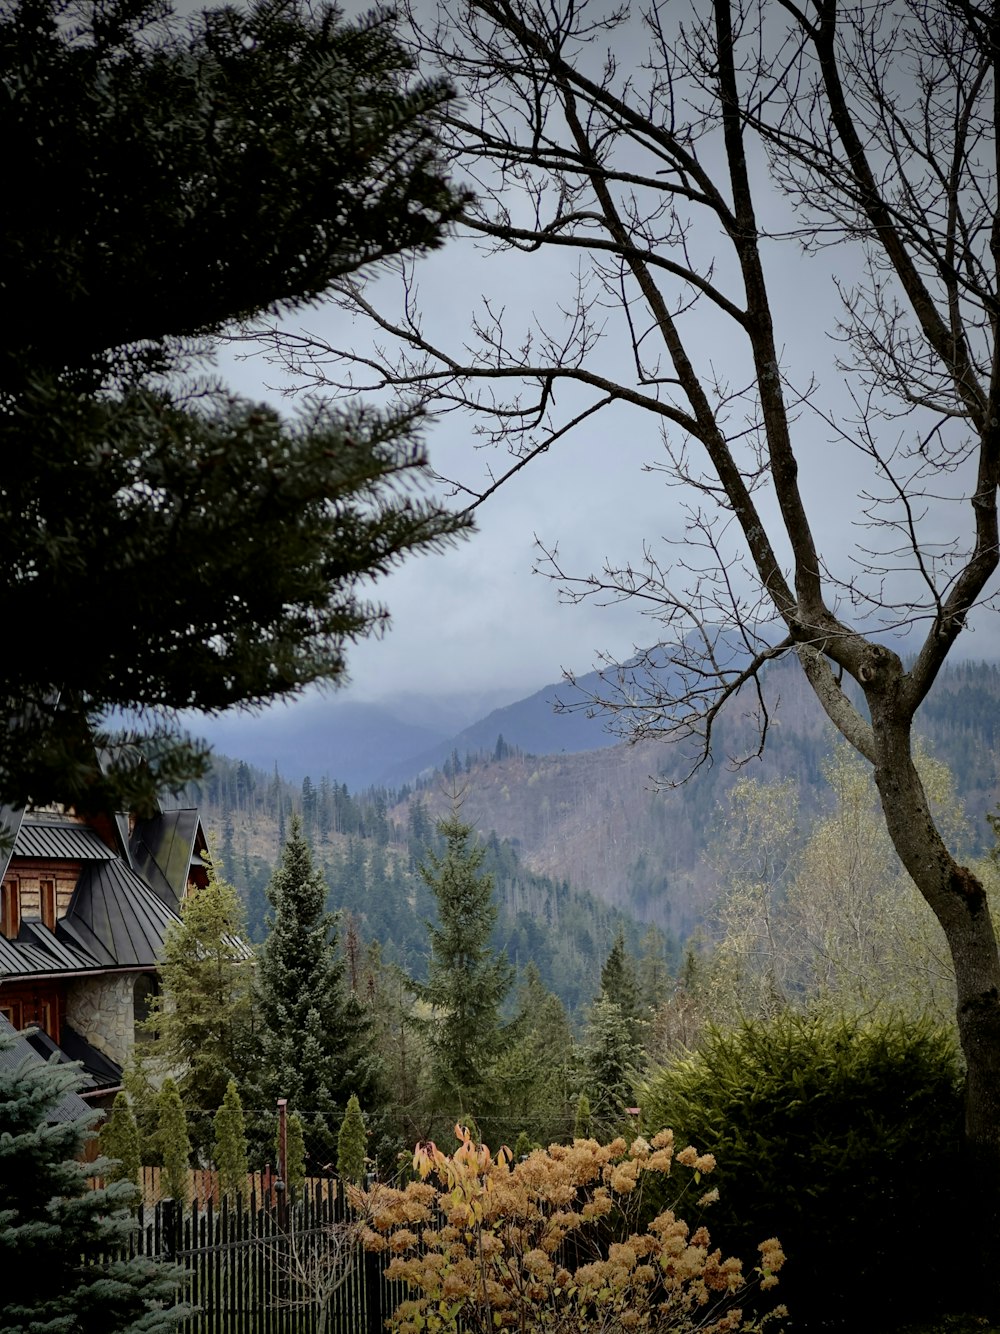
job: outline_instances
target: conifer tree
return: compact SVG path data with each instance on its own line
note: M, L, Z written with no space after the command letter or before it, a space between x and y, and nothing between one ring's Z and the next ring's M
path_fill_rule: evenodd
M591 1137L591 1128L592 1124L590 1103L586 1093L581 1093L577 1102L573 1133L574 1139L587 1139Z
M352 1094L348 1101L347 1110L339 1130L337 1146L337 1173L344 1180L359 1184L364 1178L367 1143L365 1125L357 1095Z
M624 929L620 926L601 972L601 997L615 1004L628 1028L630 1041L635 1047L641 1044L644 1025L635 961L626 948Z
M159 1150L162 1161L164 1186L167 1195L185 1207L190 1201L189 1167L191 1148L186 1117L178 1088L173 1079L168 1077L164 1082L158 1095L159 1117L157 1136Z
M9 0L0 7L0 136L10 177L22 187L4 192L0 235L2 450L16 464L0 493L0 603L32 638L54 625L87 652L9 654L1 664L0 793L9 802L60 800L107 811L151 804L159 788L205 772L207 755L164 723L134 734L150 763L108 751L106 718L119 712L159 717L190 706L212 711L297 693L305 684L343 675L346 646L385 619L363 594L364 580L387 571L409 550L436 546L468 522L408 490L406 480L426 471L417 414L314 405L292 420L186 375L226 325L312 304L346 276L396 256L413 256L438 245L466 199L447 185L435 135L438 114L453 94L445 83L417 81L388 14L348 24L332 5L295 0L222 7L175 17L169 5L127 0ZM111 637L89 633L111 603L128 609Z
M440 856L430 851L419 873L437 901L438 925L429 925L431 949L426 984L414 984L415 994L433 1008L433 1020L426 1026L431 1052L432 1094L435 1110L451 1118L467 1118L471 1111L480 1116L482 1103L490 1098L489 1081L495 1063L508 1038L501 1021L501 1007L511 988L514 972L504 953L496 953L489 943L498 912L493 899L493 877L480 871L485 854L484 848L469 844L472 827L461 822L455 811L437 826L446 846Z
M247 1143L243 1110L236 1082L230 1079L222 1105L215 1116L215 1140L214 1161L219 1177L220 1194L234 1204L245 1195L247 1189L248 1165Z
M207 885L187 897L182 904L181 922L168 928L161 965L161 989L145 1027L154 1035L150 1053L165 1068L177 1072L177 1086L191 1118L194 1138L199 1148L211 1148L211 1117L223 1101L229 1080L242 1076L250 1060L250 1028L252 1017L252 950L245 933L242 903L235 888L212 872Z
M166 1334L184 1318L188 1309L176 1305L181 1271L141 1256L125 1261L106 1258L120 1253L134 1225L129 1210L137 1192L124 1180L100 1189L91 1189L90 1177L104 1174L105 1160L87 1164L78 1161L96 1114L85 1112L76 1119L57 1119L54 1112L80 1084L75 1068L27 1059L7 1064L15 1039L0 1033L0 1324L5 1334L61 1334Z
M139 1188L141 1169L141 1157L139 1131L128 1093L123 1090L116 1095L111 1112L100 1131L99 1139L101 1154L110 1160L105 1176L109 1182L126 1181Z
M626 1118L625 1110L632 1100L635 1075L642 1065L643 1051L632 1036L632 1026L617 1004L603 995L592 1006L583 1045L583 1056L587 1090L591 1105L594 1131L599 1138L619 1133Z
M289 1114L286 1124L286 1186L289 1200L294 1201L299 1198L304 1187L306 1178L306 1164L304 1126L301 1116L294 1112ZM280 1149L276 1143L276 1156L280 1156Z
M512 1035L494 1068L493 1079L501 1122L497 1129L487 1124L487 1142L491 1144L509 1136L515 1126L533 1142L548 1143L564 1138L572 1120L570 1081L574 1050L573 1034L562 1002L545 988L535 965L531 963L526 967L518 990L515 1017L510 1029Z
M265 1102L284 1096L309 1126L309 1150L322 1161L333 1162L336 1151L336 1134L352 1091L369 1107L378 1108L383 1100L379 1069L370 1034L370 1020L364 1005L345 987L345 965L338 952L334 918L324 910L327 890L322 874L316 869L298 816L293 816L280 861L266 890L272 909L270 932L261 952L257 975L257 1017L260 1024L261 1084Z

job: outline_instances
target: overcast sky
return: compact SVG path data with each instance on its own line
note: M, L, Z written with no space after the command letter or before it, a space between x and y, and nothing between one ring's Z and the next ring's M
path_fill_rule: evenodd
M678 539L683 535L682 492L642 466L663 457L654 421L644 413L620 411L580 430L530 466L478 510L478 533L445 554L413 557L372 591L390 610L393 625L387 636L351 650L351 698L380 700L402 691L441 694L497 690L514 699L560 677L561 670L589 671L601 649L625 657L634 645L655 642L657 629L633 607L561 606L554 584L533 572L535 537L558 545L566 568L582 575L611 561L639 560L643 540ZM455 239L419 266L423 305L443 339L466 327L484 292L503 302L513 318L530 319L532 310L546 310L551 325L571 258L564 252L518 255L511 261L484 256L469 239ZM821 402L837 411L844 407L829 331L836 306L833 264L845 262L836 254L811 262L787 245L772 248L770 273L785 364L800 384L814 371L821 381ZM800 427L802 482L821 550L845 572L852 543L864 539L856 493L863 480L857 455L829 444L829 433L815 420ZM474 444L469 421L456 414L432 423L426 436L432 463L444 474L468 470ZM252 397L274 396L283 382L277 370L258 359L235 361L233 348L221 350L218 364L232 387ZM341 343L366 337L343 312L324 307L285 321ZM726 329L707 324L693 333L695 353L725 369L729 352ZM977 633L963 642L960 656L993 657L998 653L997 631L992 619L982 618ZM940 520L946 533L951 519L944 512ZM764 208L779 209L773 198Z

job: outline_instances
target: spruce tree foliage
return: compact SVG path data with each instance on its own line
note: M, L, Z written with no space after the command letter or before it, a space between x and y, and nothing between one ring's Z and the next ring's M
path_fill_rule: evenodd
M566 1140L573 1123L572 1085L575 1050L573 1035L563 1003L543 986L536 966L528 964L517 990L517 1005L512 1027L513 1035L495 1064L492 1078L497 1104L495 1118L485 1129L487 1143L511 1143L513 1135L525 1135L532 1144Z
M141 1257L126 1261L107 1259L124 1245L134 1225L130 1212L136 1189L125 1180L94 1190L89 1178L106 1174L106 1160L85 1164L78 1160L97 1114L87 1114L76 1120L52 1120L57 1105L81 1082L75 1068L30 1060L10 1066L0 1061L0 1325L7 1334L165 1334L183 1321L188 1309L177 1304L181 1270ZM9 1053L14 1039L0 1034L0 1052Z
M306 1179L305 1127L302 1118L296 1111L288 1115L286 1123L286 1187L289 1199L294 1202L300 1198ZM276 1138L275 1152L276 1160L280 1160L280 1144Z
M337 1144L337 1173L344 1180L359 1184L364 1178L367 1143L365 1124L358 1098L353 1093L348 1101L347 1109L339 1130Z
M489 942L497 915L491 875L480 873L486 850L468 843L473 830L454 813L437 825L445 844L441 855L429 851L419 873L438 904L438 925L428 924L431 948L427 983L413 985L416 996L432 1007L433 1017L425 1027L431 1052L431 1093L435 1110L451 1120L488 1110L481 1105L491 1100L490 1081L496 1061L509 1038L501 1019L501 1008L512 986L514 971L504 952L496 953Z
M181 741L171 722L136 726L135 739L150 765L136 765L133 752L95 758L109 710L217 709L267 700L343 674L346 645L384 618L359 590L413 549L435 547L468 524L412 492L427 468L414 414L314 405L289 422L268 407L237 399L200 374L214 335L234 322L314 303L340 279L392 257L437 247L466 198L448 186L434 140L435 125L451 94L445 82L416 82L387 15L347 24L330 4L274 0L199 12L184 20L148 0L13 0L0 9L0 136L13 189L3 193L0 294L6 318L0 341L0 439L7 465L0 505L0 606L33 640L57 627L67 643L87 643L83 655L11 654L0 672L0 696L10 723L0 739L0 797L17 804L57 800L98 809L136 808L204 768L204 749ZM93 634L111 606L128 609L111 634Z
M242 903L237 890L212 872L207 885L187 897L181 906L182 921L168 928L161 965L161 990L146 1026L155 1035L151 1055L164 1068L177 1073L177 1085L191 1119L193 1137L198 1148L210 1149L214 1111L223 1103L229 1080L241 1078L251 1059L252 985L252 952L244 932Z
M138 1187L140 1183L141 1157L139 1130L128 1093L122 1089L116 1096L110 1114L100 1129L99 1139L101 1154L110 1161L104 1177L110 1182L125 1181Z
M377 1109L384 1100L377 1057L372 1044L370 1016L360 999L348 990L333 917L324 910L327 889L321 872L316 868L298 816L292 817L280 861L266 889L273 911L269 934L261 951L256 980L256 1007L259 1026L260 1081L265 1103L284 1096L306 1124L309 1153L325 1164L335 1161L337 1131L352 1093L369 1106Z
M626 947L624 931L620 926L601 972L601 997L614 1003L617 1007L628 1028L630 1039L634 1046L641 1046L645 1025L643 1015L644 1007L640 998L636 964Z
M187 1120L178 1087L172 1078L167 1077L164 1081L158 1095L158 1117L157 1144L163 1170L163 1181L164 1193L185 1207L190 1201L190 1186L189 1171L192 1147L188 1132Z
M591 1109L594 1132L601 1140L621 1133L627 1121L626 1108L633 1103L635 1080L643 1062L643 1051L633 1037L633 1026L617 1004L602 994L592 1007L583 1043L584 1076Z
M213 1159L219 1178L220 1193L233 1204L246 1196L248 1172L248 1149L243 1108L235 1080L230 1080L221 1106L215 1116L215 1142Z
M590 1103L586 1093L580 1093L577 1103L573 1131L573 1139L589 1139L592 1134L592 1123Z

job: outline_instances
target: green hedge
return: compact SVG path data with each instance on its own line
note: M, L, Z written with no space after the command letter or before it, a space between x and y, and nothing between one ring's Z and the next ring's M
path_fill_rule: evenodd
M748 1023L731 1032L710 1028L699 1049L652 1075L640 1094L645 1129L672 1126L678 1147L688 1142L718 1158L713 1180L721 1195L705 1219L722 1250L749 1256L759 1240L777 1234L789 1259L781 1278L781 1294L798 1328L889 1326L912 1312L927 1317L954 1304L955 1243L961 1176L962 1074L956 1043L950 1032L923 1021L784 1014L770 1021Z

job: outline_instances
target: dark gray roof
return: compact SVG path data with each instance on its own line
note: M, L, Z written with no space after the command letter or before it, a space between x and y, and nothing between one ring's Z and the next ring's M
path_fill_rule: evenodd
M96 958L75 942L68 942L52 931L37 918L23 917L17 939L18 946L22 949L27 945L49 957L48 968L67 970L93 969L99 966Z
M0 1038L13 1039L10 1043L0 1041L0 1069L12 1071L24 1064L40 1066L46 1061L32 1046L27 1039L19 1035L4 1017L0 1015ZM90 1113L90 1108L77 1092L72 1091L65 1093L57 1105L50 1112L47 1120L51 1123L61 1121L74 1121ZM60 1056L65 1060L65 1055L60 1052Z
M91 827L74 822L60 821L37 823L26 819L22 823L16 838L14 857L25 857L85 861L111 859L116 855Z
M185 893L200 823L197 809L180 809L163 813L135 824L129 847L133 867L153 888L159 897L173 909L178 910Z
M123 1072L120 1066L94 1047L84 1038L68 1025L64 1024L62 1029L60 1046L64 1059L81 1063L88 1084L85 1095L120 1087L122 1082Z
M21 809L4 804L0 804L0 881L6 875L9 864L14 851L14 844L24 813Z
M81 946L104 967L152 967L156 965L168 924L179 920L179 916L121 861L92 862L81 874L66 914L57 924L57 934L73 946Z
M91 971L100 967L96 958L87 950L82 941L74 937L63 938L52 933L36 919L23 918L17 939L12 942L0 935L0 981L13 976L28 977L63 972Z

